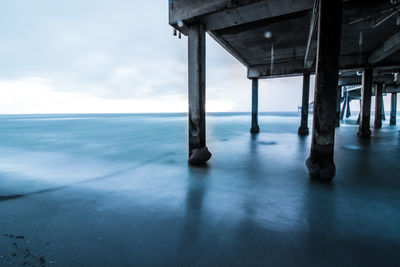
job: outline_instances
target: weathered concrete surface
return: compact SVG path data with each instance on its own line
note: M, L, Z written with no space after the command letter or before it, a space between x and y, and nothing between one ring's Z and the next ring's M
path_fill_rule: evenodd
M340 127L341 113L341 109L340 105L341 101L342 87L340 86L338 86L337 90L337 94L336 111L336 120L335 125L336 127Z
M303 75L303 79L302 100L301 120L301 124L298 130L298 134L301 135L307 135L309 134L308 121L309 99L310 83L310 74L308 73L304 73Z
M198 165L203 164L209 160L211 158L212 154L211 154L206 146L199 148L192 149L192 153L188 161L190 163L188 164Z
M335 176L334 151L335 128L337 97L337 91L339 68L339 57L341 40L342 0L321 0L319 8L318 43L315 95L314 99L313 126L312 142L310 155L306 163L311 178L329 181Z
M250 132L253 133L259 133L260 129L258 123L258 89L259 91L258 84L258 78L253 78L252 81L252 119Z
M372 76L373 70L369 68L363 70L362 83L362 92L360 122L359 127L358 136L363 137L370 137L371 135L370 124L371 106L372 86Z
M383 84L379 83L377 84L376 84L375 103L375 114L374 127L377 128L382 128L383 112L384 112L383 107Z
M205 99L205 75L206 70L205 53L205 32L202 25L195 25L190 27L188 39L188 53L189 97L189 163L194 163L198 164L200 159L206 161L212 156L205 156L204 153L196 154L195 158L192 158L193 150L196 149L201 149L206 146Z

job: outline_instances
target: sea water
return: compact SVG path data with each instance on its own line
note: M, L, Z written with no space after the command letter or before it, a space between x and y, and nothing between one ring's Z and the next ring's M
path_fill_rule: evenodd
M0 264L20 265L24 263L38 265L44 262L62 266L73 265L116 266L137 265L252 265L275 266L328 266L351 265L376 266L383 263L394 264L399 261L400 237L400 169L399 164L400 146L399 129L385 121L382 129L373 131L371 139L358 139L357 134L356 115L346 121L336 130L335 153L337 175L331 184L321 184L310 181L305 164L310 148L310 136L302 137L297 135L300 113L261 113L259 117L261 132L255 136L250 134L250 113L212 113L207 115L207 145L213 156L205 167L187 166L187 114L118 114L0 115Z

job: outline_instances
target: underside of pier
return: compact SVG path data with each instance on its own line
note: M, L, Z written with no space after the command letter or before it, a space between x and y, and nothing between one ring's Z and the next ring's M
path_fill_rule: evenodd
M204 34L207 33L248 69L246 77L252 80L252 121L251 132L257 134L260 130L257 119L258 105L258 79L303 75L304 79L303 85L302 118L299 130L300 136L309 134L307 122L309 97L309 74L316 74L316 82L314 99L312 140L310 156L306 163L311 177L329 182L335 175L335 165L333 161L335 128L339 126L340 114L340 102L343 98L343 86L361 84L360 94L361 106L360 124L358 136L368 138L371 134L370 127L371 97L376 87L380 88L380 95L384 92L390 92L396 97L400 87L400 1L394 0L379 1L365 0L226 0L216 1L196 0L169 0L169 23L176 30L188 36L189 42L189 163L205 163L211 156L206 146L205 135L205 103L202 97L205 91L205 55ZM201 153L193 159L193 151ZM379 128L379 115L375 125ZM377 102L380 109L381 104Z
M248 68L248 77L267 78L295 75L301 75L307 71L315 74L319 11L318 6L319 1L309 0L254 0L234 1L230 0L216 1L204 1L170 0L170 24L186 35L190 24L202 24L207 32L230 53ZM341 25L342 23L340 62L340 70L358 69L366 67L374 67L377 73L390 74L400 69L400 36L397 13L400 8L398 1L380 1L355 0L343 2ZM271 33L266 37L266 32Z

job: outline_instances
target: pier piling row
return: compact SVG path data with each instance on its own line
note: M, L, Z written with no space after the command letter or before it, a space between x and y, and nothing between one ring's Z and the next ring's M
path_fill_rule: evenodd
M309 132L307 123L309 99L309 85L310 75L316 74L313 114L312 140L310 154L306 164L309 170L310 177L330 181L335 175L335 165L333 160L335 128L340 125L339 120L350 116L350 101L357 99L361 99L361 107L358 136L365 138L371 137L370 123L371 97L375 93L376 99L375 105L376 113L374 127L380 128L384 119L382 95L390 93L392 98L390 124L396 124L396 108L397 94L400 90L400 31L397 16L392 16L393 10L400 10L400 1L324 0L221 0L216 1L198 0L169 0L169 24L176 30L188 37L189 99L189 164L203 164L212 157L206 145L205 60L205 36L206 32L226 50L247 68L247 76L252 82L251 134L257 134L260 130L258 119L258 80L263 79L303 75L302 109L300 126L298 133L303 136ZM344 105L340 111L341 100ZM376 86L376 93L371 89Z

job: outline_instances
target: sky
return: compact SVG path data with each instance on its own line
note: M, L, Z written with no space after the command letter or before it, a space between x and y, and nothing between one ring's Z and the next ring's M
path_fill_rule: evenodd
M50 113L127 113L162 112L187 112L187 37L180 39L172 35L173 31L168 24L168 0L147 1L127 0L34 0L0 0L0 114ZM206 111L211 112L251 112L251 81L246 78L246 68L215 42L211 37L207 36L207 68L206 72L207 96ZM259 111L296 111L301 102L302 77L261 80L259 87ZM312 76L311 87L313 91L314 81Z

